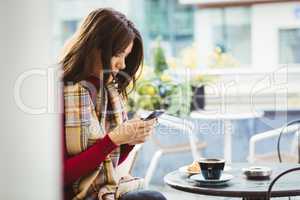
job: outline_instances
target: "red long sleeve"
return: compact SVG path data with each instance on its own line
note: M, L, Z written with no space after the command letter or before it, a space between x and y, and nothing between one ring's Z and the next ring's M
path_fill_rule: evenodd
M125 144L121 146L121 152L118 164L119 165L124 161L125 161L131 151L134 147L134 145Z
M80 177L87 174L97 168L104 160L109 153L117 147L111 140L107 134L103 139L101 139L94 145L85 151L75 156L68 158L67 159L65 155L64 164L64 185L68 185L68 184L72 183ZM65 153L66 155L66 150Z

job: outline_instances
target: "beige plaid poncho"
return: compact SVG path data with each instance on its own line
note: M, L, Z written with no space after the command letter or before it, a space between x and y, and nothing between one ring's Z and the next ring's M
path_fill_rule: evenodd
M81 82L76 84L66 85L64 87L65 121L65 127L66 147L68 154L72 156L80 153L84 151L90 146L94 144L97 140L105 136L105 123L108 119L110 130L127 120L127 116L124 105L123 100L121 96L113 84L110 84L96 92L96 96L95 101L92 97L87 82ZM120 146L107 156L104 162L100 164L99 168L88 175L84 177L82 177L73 184L73 189L75 196L72 200L79 200L83 199L94 200L100 200L117 199L123 194L129 191L143 187L142 186L142 180L138 178L133 178L127 179L121 178L119 181L115 173L120 153ZM108 101L111 108L108 114Z

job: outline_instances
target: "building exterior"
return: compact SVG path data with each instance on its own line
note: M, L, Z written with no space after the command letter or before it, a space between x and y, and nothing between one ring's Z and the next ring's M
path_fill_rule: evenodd
M54 52L58 52L58 51L66 40L74 33L80 22L90 11L96 8L106 7L110 7L120 11L127 15L137 26L142 33L145 45L146 61L151 59L151 52L150 50L159 37L168 55L175 55L184 47L191 44L193 42L194 28L194 6L179 4L178 0L124 0L120 1L114 0L71 0L53 0L54 31L55 39Z
M300 53L300 1L258 0L180 0L181 4L196 6L195 16L194 33L194 37L199 57L198 61L198 65L200 73L219 76L218 83L228 88L221 91L215 84L212 90L206 89L206 97L213 97L208 104L213 105L220 105L223 101L227 105L236 105L248 107L247 110L257 108L265 110L288 110L299 109L300 105L299 97ZM219 66L212 65L212 55L214 55L216 47L226 55Z
M143 36L145 47L146 64L151 64L152 54L152 48L159 37L167 55L177 57L182 49L194 44L197 57L197 70L201 73L219 77L219 84L235 83L233 87L225 91L228 96L227 104L242 104L249 105L254 91L261 80L270 79L274 76L279 77L270 84L265 84L264 94L259 94L258 103L262 109L277 109L278 105L274 105L274 89L278 94L277 103L281 109L287 109L288 105L292 108L300 108L298 87L300 83L297 78L300 74L300 1L258 0L150 0L125 0L121 1L113 0L53 0L54 29L53 55L57 55L63 44L74 32L82 19L93 9L101 7L111 7L124 13L137 25ZM208 99L207 104L219 105L223 98L220 91L216 93L206 88L207 98L217 96L218 101ZM212 65L213 56L216 52L216 46L222 54L222 64ZM284 85L278 83L281 79L286 80ZM278 91L278 87L285 89Z
M208 56L214 48L219 45L234 56L240 63L242 67L261 69L272 69L276 68L281 64L288 64L292 66L300 64L300 1L258 0L244 0L179 0L183 4L191 4L197 7L195 14L195 40L197 44L200 57L199 60L199 65L205 69Z
M146 49L152 46L153 41L160 37L168 55L176 56L181 49L195 42L198 50L199 59L198 64L200 68L205 69L208 65L210 55L217 46L231 55L237 60L241 67L252 68L260 68L262 67L272 69L280 64L300 64L300 20L300 1L258 0L158 0L124 0L121 2L114 0L85 0L87 1L75 0L70 1L62 0L54 0L54 33L56 40L56 52L69 37L73 34L82 18L94 8L103 7L112 7L124 13L136 23L144 38ZM146 52L146 57L149 58L150 52Z

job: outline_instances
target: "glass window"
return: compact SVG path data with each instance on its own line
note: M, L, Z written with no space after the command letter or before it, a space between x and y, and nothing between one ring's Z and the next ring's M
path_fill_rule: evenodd
M146 24L145 28L147 29L145 32L150 41L156 40L157 37L161 37L162 41L168 42L172 51L171 53L175 55L180 51L180 48L192 43L193 39L194 29L194 10L193 6L180 4L177 0L146 0L145 3L145 20Z
M251 64L251 11L250 7L239 7L235 8L229 8L213 9L211 10L212 28L212 32L213 46L221 48L222 52L230 54L242 64Z
M296 64L300 64L300 28L295 28L293 29L283 29L279 30L279 60L280 64L289 63Z
M168 7L167 1L151 0L145 2L145 7L146 13L145 11L146 18L145 16L149 37L154 38L158 36L160 36L164 38L168 38L169 37L168 30L169 26L168 21L168 16L167 5Z

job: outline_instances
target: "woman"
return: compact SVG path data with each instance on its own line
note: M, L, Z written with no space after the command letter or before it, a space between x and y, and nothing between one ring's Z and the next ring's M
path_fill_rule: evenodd
M152 191L139 190L142 185L140 179L131 177L118 178L116 171L117 166L123 162L135 144L143 143L152 133L156 120L144 121L140 119L128 120L124 107L123 100L127 98L127 86L132 83L134 89L136 74L143 61L143 46L140 34L133 24L122 14L111 9L97 9L89 14L73 37L66 46L61 63L63 67L64 97L64 130L63 134L64 164L64 193L65 199L94 199L147 200L165 200L164 196L158 192Z

